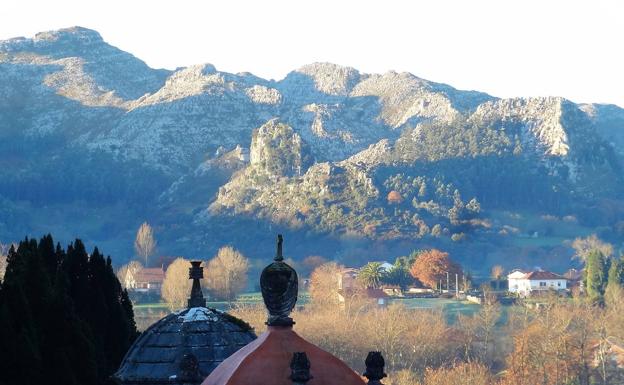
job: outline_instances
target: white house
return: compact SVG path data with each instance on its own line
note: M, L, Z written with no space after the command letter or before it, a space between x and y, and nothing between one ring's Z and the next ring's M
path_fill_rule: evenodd
M525 272L517 270L507 275L509 288L509 292L516 293L522 296L527 296L534 292L544 291L552 289L558 291L567 289L567 280L565 277L546 271L539 271Z
M385 270L387 272L391 271L394 267L394 265L386 261L380 262L381 264L381 269Z

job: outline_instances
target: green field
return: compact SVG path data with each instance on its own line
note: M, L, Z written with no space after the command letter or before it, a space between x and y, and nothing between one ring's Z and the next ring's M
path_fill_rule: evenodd
M390 299L390 303L394 303L401 304L412 310L441 310L444 314L448 322L454 323L458 314L471 315L479 311L480 306L476 304L465 301L458 301L453 299L437 298L412 298L406 299L398 298ZM143 330L154 322L172 312L165 303L149 303L147 304L138 304L134 305L135 319L140 330ZM259 304L262 303L262 298L260 293L246 293L239 296L237 300L231 305ZM220 301L216 302L212 302L207 302L207 307L215 308L220 310L227 311L232 306L226 302ZM309 294L304 292L300 294L298 305L305 305L309 299Z
M397 298L390 301L392 303L404 304L408 309L421 310L441 310L445 315L449 322L454 322L458 314L471 315L479 311L480 305L466 301L442 298L415 298L403 299Z

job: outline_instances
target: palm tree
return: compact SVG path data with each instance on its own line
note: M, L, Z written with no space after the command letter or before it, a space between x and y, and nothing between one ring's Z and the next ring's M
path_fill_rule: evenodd
M386 273L380 262L368 262L365 266L361 268L358 274L358 280L367 288L378 288L385 277Z

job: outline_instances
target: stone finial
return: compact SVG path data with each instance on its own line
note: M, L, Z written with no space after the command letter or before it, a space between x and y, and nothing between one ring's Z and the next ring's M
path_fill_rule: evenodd
M189 279L193 280L190 298L189 297L188 304L188 308L197 307L206 307L206 300L203 295L201 288L200 281L203 277L203 267L201 267L201 261L191 261L191 268L189 268Z
M290 266L283 261L282 249L283 239L281 233L277 238L277 249L275 258L273 263L264 268L261 274L260 281L261 290L264 302L269 312L269 317L266 323L269 326L291 326L295 323L289 316L296 304L298 293L298 277L296 271Z
M313 378L310 373L310 362L305 352L295 352L291 361L290 366L291 370L291 374L289 378L293 381L293 385L305 385L309 380Z
M278 234L277 239L277 246L276 255L274 259L274 260L279 262L284 260L283 255L283 238L281 234Z
M368 379L368 384L375 385L383 385L380 380L387 376L384 372L385 361L380 351L372 351L368 353L365 361L366 369L363 375L365 377Z

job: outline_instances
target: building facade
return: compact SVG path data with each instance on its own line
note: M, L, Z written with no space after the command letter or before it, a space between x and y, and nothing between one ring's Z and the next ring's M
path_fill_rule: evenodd
M525 272L518 270L511 272L507 277L508 279L508 288L509 292L517 294L521 296L528 296L536 293L537 292L544 292L550 290L560 291L567 290L567 279L564 277L554 273L546 271L539 271Z

